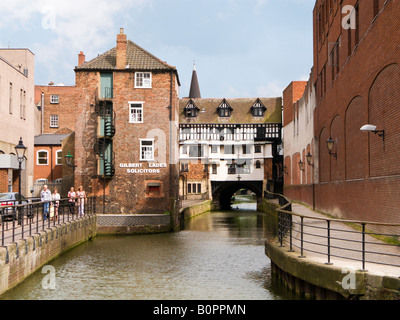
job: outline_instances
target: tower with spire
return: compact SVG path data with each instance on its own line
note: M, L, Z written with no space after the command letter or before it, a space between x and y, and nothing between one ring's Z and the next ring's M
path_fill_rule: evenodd
M191 84L189 95L189 98L192 99L200 99L201 97L201 95L199 85L196 68L195 62L193 62L193 70Z

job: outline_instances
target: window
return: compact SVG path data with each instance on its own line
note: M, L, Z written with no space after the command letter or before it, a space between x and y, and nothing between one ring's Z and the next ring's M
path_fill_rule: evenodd
M225 98L219 106L218 109L218 113L220 117L230 117L233 110L232 108L226 100Z
M234 164L229 164L228 167L228 174L236 174L236 165Z
M256 162L256 169L260 169L261 167L261 163L258 159Z
M194 158L199 157L203 157L204 155L204 150L202 145L198 145L194 146L189 146L189 157L193 157Z
M200 194L202 190L201 183L188 183L187 186L187 193L190 194Z
M219 152L219 146L217 145L211 145L211 153L215 154Z
M138 72L136 73L135 74L135 88L151 88L152 86L152 76L150 72Z
M265 112L267 109L261 101L262 100L258 99L257 100L254 104L251 109L252 115L255 117L263 117Z
M242 145L242 153L245 154L250 154L250 150L251 146L249 145Z
M130 102L129 105L129 110L130 108L129 115L129 122L132 123L143 123L143 103L141 102Z
M189 170L189 164L187 163L181 163L181 172L188 172Z
M48 151L44 150L41 150L37 151L37 165L48 165Z
M225 145L224 148L224 154L233 154L235 153L235 149L234 145Z
M50 95L50 103L53 104L58 104L59 102L59 95Z
M50 128L58 128L59 126L59 116L57 115L50 115Z
M56 165L62 165L63 158L62 155L62 150L58 150L56 153Z
M140 146L141 152L140 157L140 161L154 161L154 141L152 140L140 140Z
M215 175L217 174L217 164L212 164L212 174Z
M262 147L259 145L255 145L255 153L262 153Z
M188 149L186 145L182 146L182 153L183 155L187 155L188 153Z

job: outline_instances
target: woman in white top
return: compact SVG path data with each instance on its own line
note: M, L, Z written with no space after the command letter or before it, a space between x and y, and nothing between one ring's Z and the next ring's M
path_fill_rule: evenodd
M55 201L52 204L54 208L54 212L55 218L57 221L58 215L58 211L60 198L60 194L58 192L57 188L55 188L53 193L52 196L52 201Z
M78 186L78 190L76 194L76 195L78 199L78 205L79 215L82 216L84 215L84 208L86 195L85 191L84 191L82 186L80 186L79 188Z

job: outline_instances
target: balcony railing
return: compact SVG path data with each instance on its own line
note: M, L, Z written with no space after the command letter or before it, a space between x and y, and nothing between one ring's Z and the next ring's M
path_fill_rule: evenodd
M282 125L278 123L266 123L262 124L180 124L179 139L181 142L190 140L215 141L276 141L281 139L281 133Z

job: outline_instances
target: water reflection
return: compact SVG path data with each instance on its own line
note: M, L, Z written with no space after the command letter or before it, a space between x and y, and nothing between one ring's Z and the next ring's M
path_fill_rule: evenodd
M182 232L167 234L125 237L99 237L68 252L50 263L56 269L56 290L44 290L41 284L44 276L39 270L23 283L3 296L2 299L62 299L75 300L94 299L145 300L149 299L172 300L206 300L210 299L247 300L275 300L296 298L271 280L270 263L264 252L264 240L274 234L275 222L273 217L255 211L242 210L206 214L189 221Z

